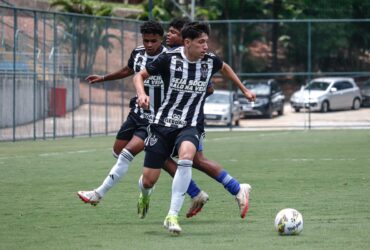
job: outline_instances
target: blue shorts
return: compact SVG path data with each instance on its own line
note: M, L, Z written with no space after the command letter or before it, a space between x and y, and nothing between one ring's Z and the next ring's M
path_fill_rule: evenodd
M205 138L205 132L203 132L200 137L199 142L198 149L197 150L198 152L203 151L203 142Z

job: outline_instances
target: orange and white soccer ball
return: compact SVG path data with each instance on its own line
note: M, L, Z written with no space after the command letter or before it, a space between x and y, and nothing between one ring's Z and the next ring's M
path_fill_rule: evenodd
M291 208L285 208L278 212L278 213L275 218L275 228L280 235L297 235L301 233L303 229L303 218L301 213L295 209Z

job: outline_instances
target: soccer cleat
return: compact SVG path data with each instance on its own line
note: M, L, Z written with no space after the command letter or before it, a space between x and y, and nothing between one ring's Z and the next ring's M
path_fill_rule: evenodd
M149 209L150 196L147 196L145 197L140 193L137 206L137 211L140 219L146 218L145 217Z
M202 191L200 193L191 200L191 205L186 215L187 218L193 217L194 216L201 211L205 203L206 204L208 202L209 198L208 194L206 192Z
M174 215L167 215L164 221L163 225L170 233L174 235L178 235L180 234L182 230L178 222L178 216Z
M90 203L90 204L95 206L99 203L102 198L95 190L91 191L78 191L77 194L82 201L86 203Z
M245 218L246 215L248 211L249 205L249 199L251 188L252 187L248 184L240 184L240 189L237 195L236 196L236 200L238 204L240 210L240 214L241 218Z

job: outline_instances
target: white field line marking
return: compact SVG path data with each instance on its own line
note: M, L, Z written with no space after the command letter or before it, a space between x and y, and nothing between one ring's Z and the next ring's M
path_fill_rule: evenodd
M60 156L70 154L81 154L95 152L99 150L97 149L93 149L89 150L79 150L75 151L57 152L45 153L37 154L38 157L43 157ZM31 156L22 156L18 155L16 156L4 157L0 157L0 160L4 160L15 159L29 158ZM112 150L110 147L109 150ZM0 162L3 163L5 162Z
M314 161L355 161L358 159L354 158L285 158L283 159L270 159L273 161L293 161L297 162ZM368 160L370 160L369 158Z
M63 155L68 154L76 154L87 153L94 152L98 151L95 149L91 149L93 150L83 150L73 151L61 152L57 152L47 153L39 154L38 156L42 157L55 156Z
M207 138L207 134L206 133L205 141L231 141L236 140L241 141L239 140L244 139L246 140L251 138L251 135L232 137L227 137L211 138ZM265 133L257 134L258 137L267 137L280 135L285 134L291 134L291 132L287 131L288 132L270 133Z

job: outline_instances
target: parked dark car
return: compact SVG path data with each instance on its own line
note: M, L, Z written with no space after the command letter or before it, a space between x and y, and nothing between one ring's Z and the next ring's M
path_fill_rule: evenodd
M370 80L369 80L364 83L364 84L360 89L362 97L362 106L370 106Z
M244 117L250 115L261 115L272 119L274 111L279 115L283 115L284 111L284 102L285 98L279 85L273 78L269 80L259 81L254 82L248 81L243 81L243 84L249 89L255 93L257 97L255 102L249 102L239 90L239 101L242 107L242 110Z

